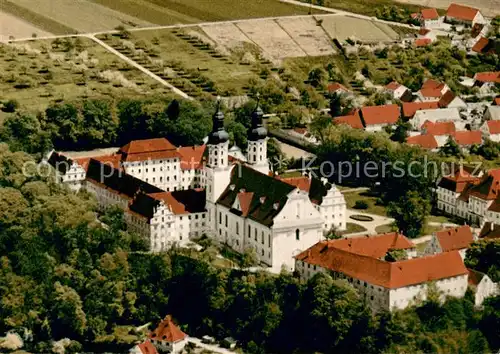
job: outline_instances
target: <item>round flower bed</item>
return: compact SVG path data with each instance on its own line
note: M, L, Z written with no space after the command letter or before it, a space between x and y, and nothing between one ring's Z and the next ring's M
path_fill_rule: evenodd
M357 214L355 215L351 215L350 218L357 221L365 222L369 222L375 220L371 217L366 215L361 215Z

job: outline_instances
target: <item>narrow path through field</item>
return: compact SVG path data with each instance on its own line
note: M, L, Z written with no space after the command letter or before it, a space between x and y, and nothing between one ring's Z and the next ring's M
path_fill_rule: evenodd
M171 89L175 93L186 99L194 99L186 93L172 85L166 81L149 70L145 68L136 62L125 55L119 52L104 42L100 40L93 35L86 36L91 39L112 53L144 73L157 81L163 85Z

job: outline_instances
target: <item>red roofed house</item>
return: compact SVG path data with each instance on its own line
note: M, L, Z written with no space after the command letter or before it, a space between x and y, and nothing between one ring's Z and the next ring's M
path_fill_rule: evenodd
M479 73L476 73L474 77L475 82L474 83L474 87L479 87L480 92L484 94L490 93L494 90L495 86L500 86L500 72L483 72Z
M57 152L51 151L45 161L55 169L56 179L57 183L65 183L72 191L78 192L82 187L82 183L84 182L86 174L86 167L88 164L88 159L71 159Z
M423 124L422 129L422 135L431 135L435 137L437 141L439 146L443 146L447 141L449 136L453 135L456 130L454 121L437 122L427 121Z
M130 348L129 354L158 354L158 352L155 347L150 340L147 340L142 343L138 344L131 349Z
M445 93L438 102L439 107L442 108L465 108L468 106L467 105L464 100L462 100L459 96L455 95L451 90Z
M339 83L329 83L327 87L329 93L333 93L342 94L350 93L351 91L349 90L343 85Z
M380 258L384 252L412 247L411 242L406 242L404 236L399 237L399 243L378 242L376 238L381 237L394 240L398 236L392 235L388 237L382 234L381 236L365 237L342 240L321 241L295 256L296 264L295 268L302 280L306 281L319 272L326 272L336 279L342 279L358 290L362 297L373 311L390 311L394 309L403 309L413 304L420 299L425 300L427 294L428 284L433 283L442 293L442 301L446 296L463 297L467 289L467 282L468 274L459 252L455 251L442 253L434 255L391 262Z
M465 219L467 215L457 208L458 199L461 194L467 187L467 186L479 183L482 175L482 171L475 171L475 168L471 168L464 166L457 167L453 166L454 171L448 175L442 177L437 185L437 208L446 214L458 216Z
M432 43L432 39L430 38L417 38L414 42L414 46L417 47L424 47L430 45Z
M472 288L475 294L475 306L480 307L486 298L500 294L500 283L494 283L489 276L483 273L476 271L472 269L468 269L469 272L468 281L469 286Z
M356 110L353 114L345 116L334 117L333 119L333 123L336 124L345 124L355 129L364 129L364 126L360 116L359 110Z
M483 137L495 142L500 142L500 121L498 120L489 120L484 122L480 129L483 134Z
M360 109L360 115L365 127L365 130L373 132L382 131L385 126L396 124L399 119L401 114L399 106L395 104L390 105L376 106L370 106L364 107Z
M406 102L410 102L412 99L412 92L405 86L395 81L392 82L385 86L385 91L389 94L390 94L392 98L400 100Z
M441 25L442 21L442 20L437 11L435 8L429 8L425 9L422 9L419 13L413 14L412 13L412 17L420 21L420 24L422 27L429 28L439 27Z
M465 151L474 145L481 145L483 141L482 140L482 135L481 131L477 130L475 131L456 131L453 135L453 137L457 144L461 146Z
M478 9L458 4L452 3L448 8L445 19L446 19L446 22L466 25L471 27L477 23L486 23L485 19L481 13Z
M429 102L403 102L402 106L403 116L404 118L409 119L413 118L413 117L418 110L423 110L438 109L439 107L438 101L431 101Z
M427 79L423 84L421 88L417 93L418 99L421 102L438 101L442 98L444 94L450 90L448 86L444 83L431 79Z
M471 228L467 225L445 229L434 233L431 240L428 244L424 251L425 254L433 254L452 251L458 251L463 259L465 259L465 254L470 245L474 240Z
M407 138L406 143L410 145L415 145L419 146L424 149L435 150L436 152L439 147L438 143L436 139L433 135L428 135L420 134L422 135L417 135L411 136Z
M178 328L174 323L170 315L167 315L160 323L156 329L149 334L149 339L153 344L160 352L173 353L180 353L183 349L187 342L187 335Z

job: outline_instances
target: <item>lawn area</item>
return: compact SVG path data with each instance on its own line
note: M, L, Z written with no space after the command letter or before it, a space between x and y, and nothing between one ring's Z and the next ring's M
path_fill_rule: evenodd
M417 254L422 254L430 241L426 241L428 242L423 242L416 245Z
M429 215L427 218L427 222L446 223L456 223L456 220L453 220L453 219L443 215Z
M118 50L194 97L206 94L228 96L241 95L247 93L247 86L250 79L258 78L256 65L240 63L240 57L238 53L230 53L218 47L196 27L176 30L167 29L138 31L133 33L127 41L111 36L106 36L104 40Z
M403 8L411 12L418 12L422 7L417 5L397 3L392 0L324 0L324 6L332 8L365 15L370 16L376 16L378 11L383 10L384 6L396 6L400 8ZM308 2L305 0L300 0L304 2Z
M361 225L349 222L347 222L346 225L346 230L342 232L343 235L348 234L357 233L367 231L367 229Z
M365 191L356 191L352 192L348 192L344 193L348 209L354 209L354 204L355 206L356 201L363 201L367 203L368 207L367 209L358 209L362 212L364 212L383 216L387 216L387 214L385 206L377 204L377 197Z
M392 224L388 224L386 225L381 225L376 227L375 230L378 234L389 233L395 231L393 228Z
M0 100L16 99L22 107L34 111L43 110L50 104L54 102L69 101L90 98L116 98L144 96L155 94L170 94L170 90L162 86L138 70L130 66L90 39L84 38L71 38L62 40L36 40L0 45Z

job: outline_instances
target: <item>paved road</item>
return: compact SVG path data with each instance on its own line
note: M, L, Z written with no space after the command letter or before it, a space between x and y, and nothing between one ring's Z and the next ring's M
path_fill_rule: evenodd
M100 40L93 35L87 36L94 41L102 46L110 52L114 54L122 59L132 66L133 66L165 86L171 89L175 93L186 99L192 100L193 98L181 90L172 85L155 74L149 70L145 68L136 62L125 55L121 53L104 42Z

